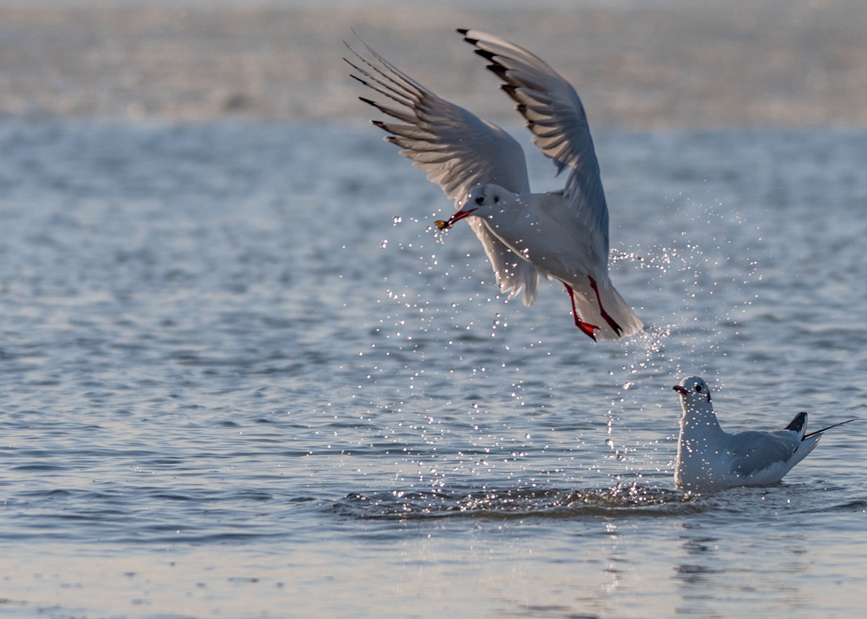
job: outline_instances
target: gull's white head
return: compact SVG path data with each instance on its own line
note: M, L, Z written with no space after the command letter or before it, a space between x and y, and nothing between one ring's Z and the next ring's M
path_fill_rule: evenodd
M435 223L440 230L451 228L456 222L469 216L488 218L503 212L505 207L510 203L515 195L496 184L487 184L474 187L463 202L462 208L446 221L440 220Z
M509 200L512 194L500 186L493 184L487 184L474 187L469 193L464 203L463 211L473 210L473 215L482 217L500 212L502 208Z
M672 388L679 393L684 411L707 407L711 402L711 394L708 386L702 378L694 376L683 379L680 383Z

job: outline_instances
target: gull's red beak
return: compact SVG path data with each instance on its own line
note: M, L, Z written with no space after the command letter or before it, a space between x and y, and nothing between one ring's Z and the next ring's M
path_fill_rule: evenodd
M456 222L467 217L471 214L476 210L475 208L467 210L461 210L455 213L452 217L447 220L437 220L435 223L438 229L443 230L451 228Z
M687 389L680 385L675 385L675 386L671 388L682 395L686 395L689 391Z

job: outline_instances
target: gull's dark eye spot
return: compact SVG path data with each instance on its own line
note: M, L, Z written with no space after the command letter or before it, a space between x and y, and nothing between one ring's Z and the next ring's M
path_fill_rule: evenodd
M475 203L479 205L483 204L484 202L484 196L480 195L475 199Z
M695 389L697 392L701 392L701 385L697 384L695 387Z

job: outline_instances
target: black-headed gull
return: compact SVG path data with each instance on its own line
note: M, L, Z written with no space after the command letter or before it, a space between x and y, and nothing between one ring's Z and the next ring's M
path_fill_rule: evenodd
M694 492L713 491L740 486L763 486L777 483L799 462L814 449L824 431L854 421L851 419L805 435L808 413L798 413L785 429L771 432L745 431L729 434L722 430L715 415L708 385L699 377L688 377L672 388L679 393L683 412L681 420L675 469L675 485L681 489Z
M562 282L570 296L575 324L592 339L615 340L638 333L644 325L612 285L608 273L609 235L608 212L593 143L582 103L571 85L539 58L520 47L498 37L475 30L458 30L476 49L476 53L490 61L488 68L503 80L502 89L516 102L536 145L561 169L571 168L563 191L541 194L531 194L523 150L504 130L441 98L393 66L365 44L372 61L354 52L357 61L346 60L357 71L356 80L399 105L391 106L362 97L360 99L401 122L373 122L391 135L385 139L403 148L401 154L413 160L415 166L427 172L429 181L439 184L448 198L453 198L458 212L447 221L436 222L441 230L466 217L481 242L492 265L498 285L511 299L523 289L523 302L529 306L535 299L539 274Z

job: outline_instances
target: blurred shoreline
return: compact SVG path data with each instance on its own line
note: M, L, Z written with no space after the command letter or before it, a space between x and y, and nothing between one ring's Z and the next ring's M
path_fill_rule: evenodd
M768 127L867 126L867 3L862 0L771 0L544 3L532 5L482 3L343 4L255 3L115 3L83 0L79 2L0 3L0 117L122 118L197 121L228 117L298 121L364 120L372 112L355 99L364 89L348 77L343 39L353 44L353 32L435 92L495 121L517 120L506 97L496 93L497 81L453 30L470 26L499 34L537 53L577 87L593 124L634 128L758 126Z

